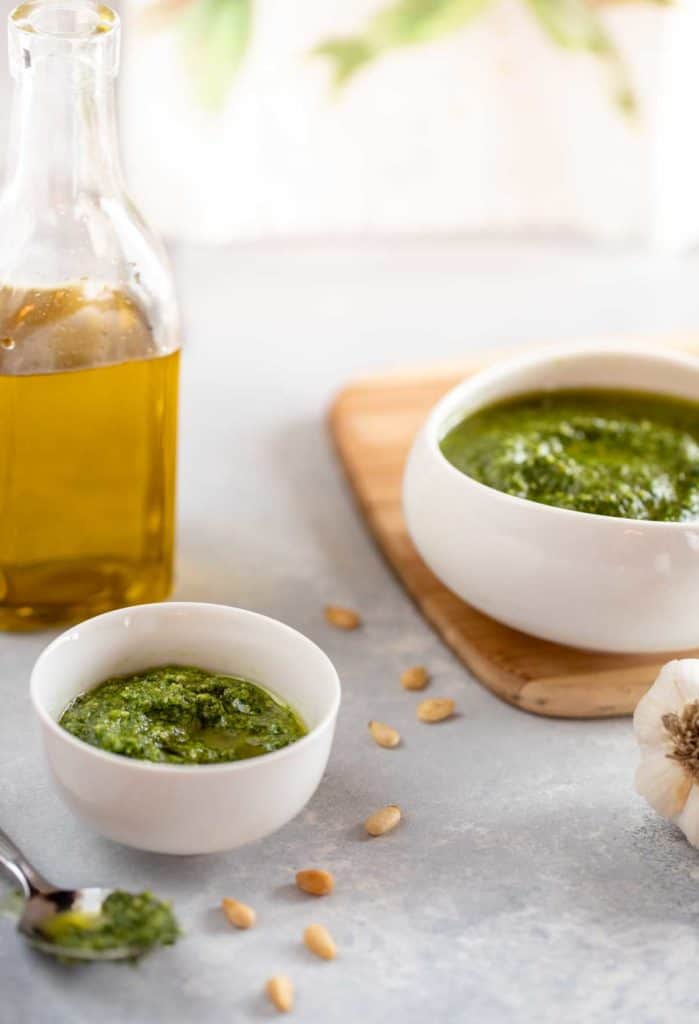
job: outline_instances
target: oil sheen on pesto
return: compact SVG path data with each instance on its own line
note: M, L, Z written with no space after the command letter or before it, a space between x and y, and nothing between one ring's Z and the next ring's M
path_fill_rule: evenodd
M150 668L132 676L111 678L74 699L63 712L58 724L80 739L109 752L147 761L180 764L211 764L250 758L282 748L304 736L307 730L294 710L257 684L245 679L216 673L194 667L169 666Z
M441 451L455 467L481 483L514 496L557 507L635 520L686 521L699 518L699 403L664 396L626 391L585 389L525 394L484 408L455 426L441 441Z

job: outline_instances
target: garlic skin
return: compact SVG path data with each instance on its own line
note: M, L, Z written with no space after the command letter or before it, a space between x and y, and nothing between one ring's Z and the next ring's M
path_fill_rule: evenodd
M634 732L640 747L641 759L635 775L635 788L660 815L675 823L683 832L692 845L699 847L699 658L669 661L661 670L654 684L639 702L634 713Z

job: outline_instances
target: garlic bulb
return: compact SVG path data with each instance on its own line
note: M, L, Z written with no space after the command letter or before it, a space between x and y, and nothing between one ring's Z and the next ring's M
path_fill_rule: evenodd
M673 660L663 667L654 684L639 702L634 715L634 729L641 753L641 760L636 773L635 783L637 792L644 797L659 814L678 825L692 845L699 847L699 659Z

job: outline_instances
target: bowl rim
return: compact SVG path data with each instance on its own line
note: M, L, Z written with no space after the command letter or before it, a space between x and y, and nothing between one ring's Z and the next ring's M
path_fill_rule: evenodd
M34 663L30 678L30 697L34 711L42 724L62 742L126 771L145 771L149 773L190 775L217 774L254 770L255 765L263 765L280 760L309 746L332 725L338 713L341 701L341 685L339 675L328 655L313 641L298 630L275 618L243 608L211 602L179 601L163 601L122 607L88 618L65 629L44 648ZM71 632L89 623L141 612L148 608L176 608L231 612L235 615L271 623L283 633L297 637L318 654L325 663L334 692L328 709L317 723L301 738L278 750L243 759L212 764L175 764L167 762L154 762L105 751L75 736L61 727L44 706L38 694L37 675L58 647L69 641Z
M439 442L440 429L446 419L470 393L517 372L559 359L620 357L658 359L667 363L686 367L699 373L699 354L655 345L628 341L602 342L588 341L555 344L500 359L469 376L449 390L432 408L422 428L431 454L436 455L438 462L455 479L460 479L462 486L469 486L482 491L492 499L514 508L528 509L532 514L567 518L573 521L598 521L608 524L617 524L620 529L682 531L699 528L699 519L682 521L644 520L593 513L546 504L500 491L475 479L453 465L442 452ZM672 397L672 391L649 389L647 393ZM608 389L617 391L625 388Z

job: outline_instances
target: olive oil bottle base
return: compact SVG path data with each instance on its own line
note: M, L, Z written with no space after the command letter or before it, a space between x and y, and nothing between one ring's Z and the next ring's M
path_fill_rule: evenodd
M77 622L115 608L167 599L172 587L171 572L161 566L149 570L141 566L113 563L98 559L91 562L87 560L55 566L6 567L0 575L0 592L3 596L0 606L0 631L26 631L44 628L56 624ZM38 602L33 595L50 593L54 600ZM7 580L11 581L11 586L3 590Z
M81 619L114 607L162 599L170 590L173 543L178 352L167 355L81 370L43 374L0 375L0 629L22 629Z

